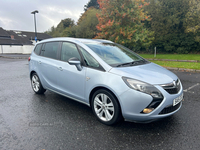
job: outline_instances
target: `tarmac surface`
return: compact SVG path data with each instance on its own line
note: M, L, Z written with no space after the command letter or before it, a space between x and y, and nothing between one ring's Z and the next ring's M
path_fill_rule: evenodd
M148 149L161 150L186 150L190 149L195 150L199 150L200 144L200 91L200 73L184 72L173 70L173 72L181 79L184 89L184 99L182 107L177 113L170 117L159 121L147 124L143 124L128 122L121 122L114 126L106 126L97 121L91 110L88 106L79 103L49 91L46 91L44 95L36 95L32 90L30 82L28 67L28 61L25 59L11 59L0 57L0 150L9 150L13 149L18 150L24 150L26 149L33 150L102 150L112 149L123 150L144 150Z

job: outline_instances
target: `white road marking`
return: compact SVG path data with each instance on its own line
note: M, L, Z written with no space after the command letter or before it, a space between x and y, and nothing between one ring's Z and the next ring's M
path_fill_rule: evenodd
M192 86L187 89L186 89L182 91L187 92L193 88L199 85L199 83L196 84Z

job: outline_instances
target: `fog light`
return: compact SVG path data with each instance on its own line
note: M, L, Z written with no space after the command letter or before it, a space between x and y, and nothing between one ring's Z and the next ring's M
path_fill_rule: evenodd
M144 113L146 114L151 112L155 109L153 108L145 108L143 111L143 113Z

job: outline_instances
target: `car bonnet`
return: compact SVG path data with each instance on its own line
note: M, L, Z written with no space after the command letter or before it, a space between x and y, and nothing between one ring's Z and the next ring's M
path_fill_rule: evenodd
M112 68L109 72L115 74L125 77L126 77L138 80L151 84L155 85L159 84L163 84L170 83L174 80L177 80L177 76L175 74L168 70L160 66L153 63L149 63L149 64L140 65L136 66L120 67L116 67Z

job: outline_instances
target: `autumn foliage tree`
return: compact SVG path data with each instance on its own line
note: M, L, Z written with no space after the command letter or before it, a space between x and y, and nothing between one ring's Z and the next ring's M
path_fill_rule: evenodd
M130 48L139 48L142 46L148 46L151 42L153 39L152 34L154 33L149 31L144 27L144 21L150 21L150 18L144 10L143 7L149 4L143 0L97 0L99 4L101 11L101 12L97 14L97 19L98 17L99 24L96 26L99 31L99 32L95 38L107 39L126 46Z

